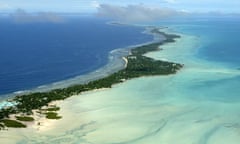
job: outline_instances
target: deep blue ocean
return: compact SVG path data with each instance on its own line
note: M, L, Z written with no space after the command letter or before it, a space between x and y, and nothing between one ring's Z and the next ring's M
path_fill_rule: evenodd
M126 46L147 42L153 40L151 35L142 34L145 28L139 27L125 26L109 25L106 20L89 17L80 17L78 18L66 18L64 22L60 23L17 23L7 19L0 21L0 95L34 88L43 85L67 79L93 71L105 65L108 61L108 53L114 49L128 47Z

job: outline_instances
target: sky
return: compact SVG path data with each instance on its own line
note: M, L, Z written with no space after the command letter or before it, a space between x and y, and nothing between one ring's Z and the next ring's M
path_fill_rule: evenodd
M147 7L154 8L161 7L174 9L179 11L194 12L210 12L233 13L240 13L240 0L0 0L0 12L12 12L20 9L24 10L28 12L45 12L78 13L93 13L97 12L99 7L103 4L122 6L135 5L143 5Z

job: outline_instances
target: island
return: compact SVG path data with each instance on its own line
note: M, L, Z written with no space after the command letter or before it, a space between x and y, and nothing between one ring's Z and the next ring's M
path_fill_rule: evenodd
M183 67L183 64L176 63L152 59L143 55L149 52L161 50L160 46L166 43L176 42L175 41L176 38L180 38L180 36L173 34L169 34L159 31L158 28L152 28L151 33L161 35L165 37L165 39L161 41L148 44L136 47L131 49L128 55L122 58L126 61L125 68L107 76L99 79L88 82L89 83L75 85L60 89L56 89L46 92L38 92L27 94L19 95L7 101L11 102L15 105L6 107L0 109L0 129L4 130L9 127L18 128L23 128L28 127L23 123L31 122L35 120L32 116L35 112L39 113L44 114L47 119L61 119L62 117L58 115L57 111L61 108L58 107L49 103L56 101L63 100L71 96L79 94L83 92L89 91L97 89L107 88L111 88L115 84L121 83L127 80L135 78L144 76L165 75L174 74Z

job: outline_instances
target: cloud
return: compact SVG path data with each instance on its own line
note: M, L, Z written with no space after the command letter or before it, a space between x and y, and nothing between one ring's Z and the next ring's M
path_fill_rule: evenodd
M97 15L105 17L113 18L113 19L122 21L127 22L140 22L153 21L171 17L184 14L184 12L171 9L167 8L153 8L147 7L143 5L130 5L123 7L125 6L118 6L106 4L101 4L100 6L99 4Z
M166 2L171 4L176 3L176 0L163 0Z
M99 8L100 5L98 1L91 1L91 6L95 8Z
M14 12L15 13L10 14L10 18L12 18L15 22L20 23L35 23L40 22L45 23L43 22L55 23L59 23L64 21L62 17L54 13L49 12L45 12L33 13L35 14L31 13L28 13L21 9L19 9Z
M0 10L8 9L11 8L8 4L0 4Z

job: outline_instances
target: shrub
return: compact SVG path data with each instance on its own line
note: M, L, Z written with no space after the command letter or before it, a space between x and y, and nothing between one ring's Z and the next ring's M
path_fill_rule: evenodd
M1 122L7 127L18 128L26 128L26 125L25 125L20 122L14 120L4 119L0 121Z

